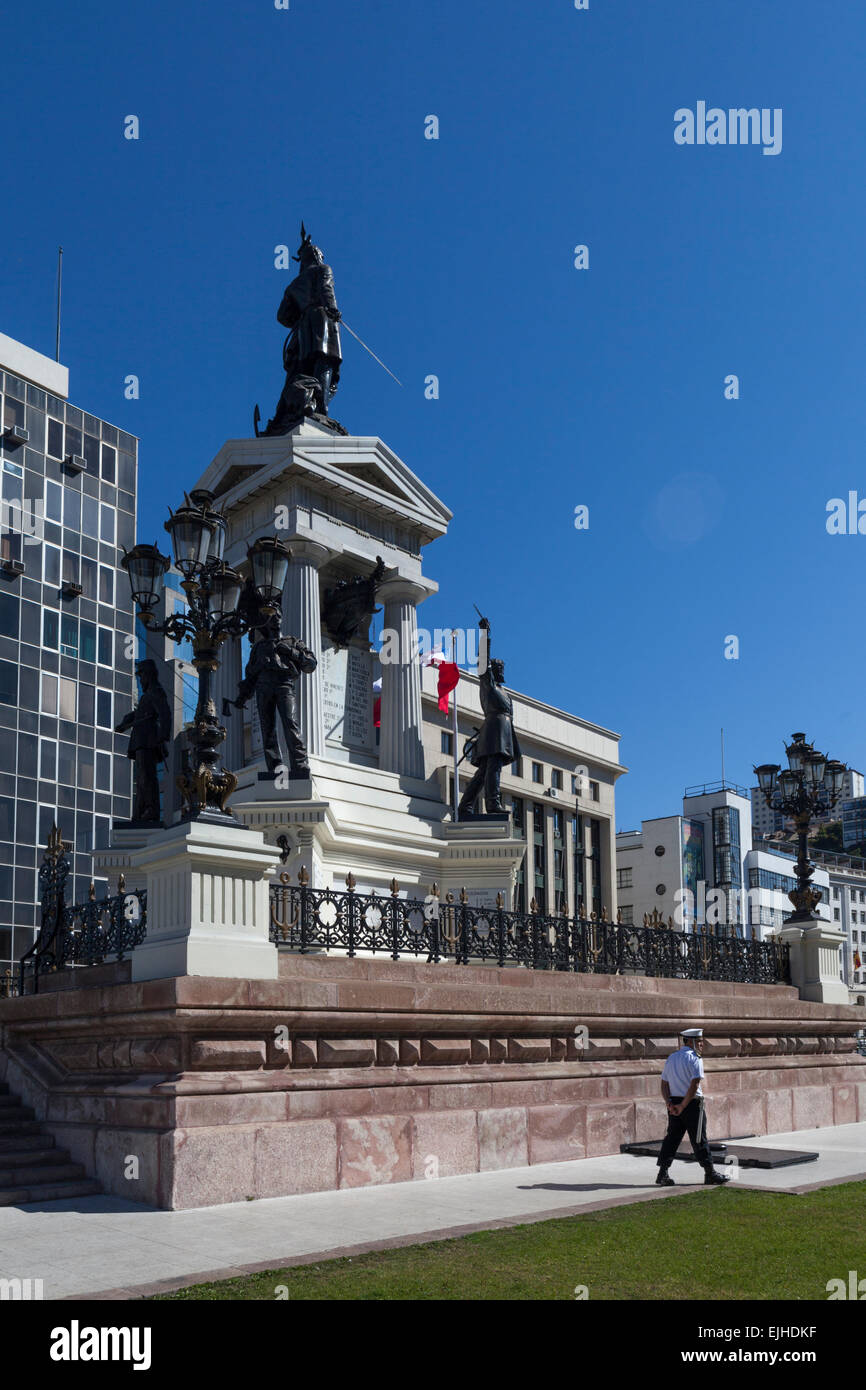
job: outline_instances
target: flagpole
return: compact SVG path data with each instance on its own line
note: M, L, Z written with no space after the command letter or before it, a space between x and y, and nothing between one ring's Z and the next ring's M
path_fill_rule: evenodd
M459 798L458 791L458 737L457 684L453 689L452 725L452 749L454 770L453 775L453 805L452 810L453 822L457 823ZM456 664L456 632L453 628L451 632L452 648L452 663Z

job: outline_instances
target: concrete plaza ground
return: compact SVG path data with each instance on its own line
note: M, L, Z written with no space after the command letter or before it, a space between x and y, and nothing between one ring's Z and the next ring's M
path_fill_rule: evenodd
M657 1169L652 1158L618 1155L407 1183L349 1189L181 1211L162 1211L114 1197L97 1197L0 1209L0 1277L42 1279L45 1299L126 1299L197 1283L334 1256L415 1243L641 1201L659 1200L703 1186L698 1165L679 1162L671 1169L678 1186L662 1190L653 1186ZM866 1123L769 1135L746 1142L754 1146L818 1151L818 1161L774 1170L740 1169L735 1179L742 1187L795 1194L830 1184L866 1178Z

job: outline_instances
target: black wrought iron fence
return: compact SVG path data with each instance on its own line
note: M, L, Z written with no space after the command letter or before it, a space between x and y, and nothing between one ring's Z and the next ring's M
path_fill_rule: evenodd
M39 873L41 904L41 924L35 943L21 959L15 988L8 987L8 993L37 993L41 975L65 968L90 966L124 958L145 938L147 923L147 890L126 891L121 875L117 894L97 900L92 883L88 902L67 905L65 897L70 862L59 829L53 825Z
M759 983L789 983L789 950L786 944L741 936L715 928L681 933L659 919L639 926L596 916L514 912L505 909L500 896L494 908L470 905L465 890L456 900L450 893L440 900L436 885L425 899L400 898L398 884L392 880L390 895L355 892L355 877L348 875L345 890L311 888L304 869L294 885L286 872L270 889L271 940L300 953L338 951L352 957L360 953L468 964L473 962L582 973L624 974Z

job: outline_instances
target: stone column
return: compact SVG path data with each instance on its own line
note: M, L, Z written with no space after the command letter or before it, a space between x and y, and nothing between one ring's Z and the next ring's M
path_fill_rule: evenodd
M323 704L321 622L318 570L333 554L326 546L312 540L292 539L288 542L292 556L283 593L283 633L300 638L316 656L318 665L314 673L300 676L298 684L299 725L308 756L322 758L325 750Z
M397 577L383 582L377 589L377 598L384 603L384 630L391 635L382 645L382 684L380 726L380 768L422 780L425 774L421 722L421 668L418 656L416 605L428 595L423 586L407 579Z

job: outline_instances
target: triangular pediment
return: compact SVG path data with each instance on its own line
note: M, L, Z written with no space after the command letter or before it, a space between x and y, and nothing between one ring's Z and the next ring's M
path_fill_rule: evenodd
M445 533L452 514L446 506L379 437L371 436L340 436L306 421L287 436L227 441L195 486L208 488L230 508L247 495L277 488L293 477L309 477L322 491L352 497L360 508L368 507L378 512L392 511L429 538Z
M344 464L339 464L340 469L358 479L389 493L393 496L405 498L406 495L384 471L369 464L365 463L356 465Z

